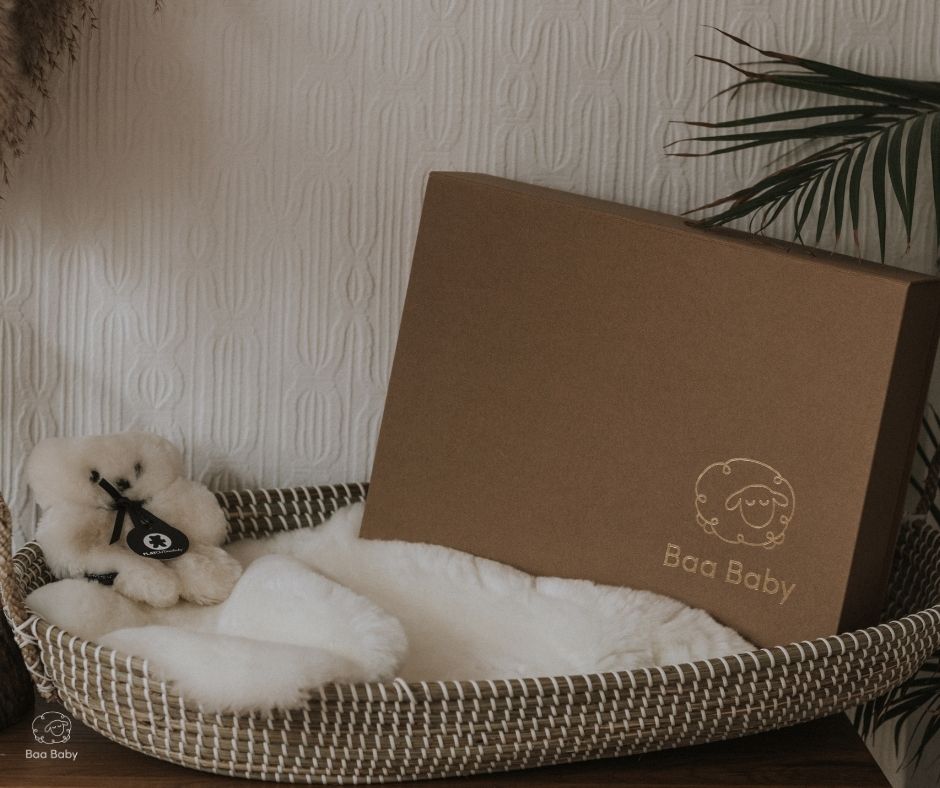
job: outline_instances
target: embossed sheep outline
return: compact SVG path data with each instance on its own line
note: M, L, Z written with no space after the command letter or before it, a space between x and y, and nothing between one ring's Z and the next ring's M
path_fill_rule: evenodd
M762 462L747 458L733 458L707 466L696 480L695 489L696 520L705 532L731 544L740 544L771 549L783 543L786 529L792 519L795 508L795 496L791 485L776 469Z

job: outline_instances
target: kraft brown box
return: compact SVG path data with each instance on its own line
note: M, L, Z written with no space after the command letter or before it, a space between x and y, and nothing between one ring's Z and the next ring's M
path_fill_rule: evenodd
M878 620L918 428L937 343L940 280L872 263L693 228L677 218L487 176L432 172L427 189L374 466L363 535L444 544L517 566L529 572L647 588L705 609L761 646L768 646L873 624Z

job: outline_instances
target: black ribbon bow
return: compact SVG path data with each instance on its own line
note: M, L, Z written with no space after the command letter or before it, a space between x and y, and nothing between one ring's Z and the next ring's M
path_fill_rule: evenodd
M117 543L122 537L125 516L129 516L134 526L127 539L129 547L136 552L147 557L162 559L175 557L185 552L189 545L186 535L159 518L144 507L144 501L131 499L124 496L106 479L100 478L97 483L113 498L112 507L116 513L114 526L109 544Z
M152 518L154 525L163 523L144 508L143 501L130 499L124 496L112 485L106 479L102 478L97 483L113 498L112 509L116 510L115 524L109 544L113 544L121 539L125 515L129 514L135 527L147 527L143 519L148 515Z

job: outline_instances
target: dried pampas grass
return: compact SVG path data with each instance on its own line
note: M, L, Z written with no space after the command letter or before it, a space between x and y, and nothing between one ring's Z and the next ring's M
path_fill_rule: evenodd
M70 59L74 59L83 29L95 26L94 0L0 0L0 173L6 184L12 159L22 154L22 140L35 121L37 97L46 95L46 86L50 75L66 53Z

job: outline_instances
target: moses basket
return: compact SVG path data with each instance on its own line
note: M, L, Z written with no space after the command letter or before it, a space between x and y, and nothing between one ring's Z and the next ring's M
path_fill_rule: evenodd
M940 645L940 529L934 517L940 454L934 441L919 453L927 472L912 482L921 498L915 516L906 519L896 553L885 623L863 630L704 661L617 673L475 681L331 685L318 690L304 707L270 713L230 714L205 712L149 673L147 662L81 639L31 613L23 606L27 593L53 580L38 545L29 542L12 558L10 513L0 498L0 586L4 610L40 695L63 703L68 712L105 736L142 753L199 770L254 779L319 783L365 783L467 775L626 755L721 740L793 725L862 704L905 682ZM365 483L217 494L228 519L231 540L318 525L339 507L366 497Z

